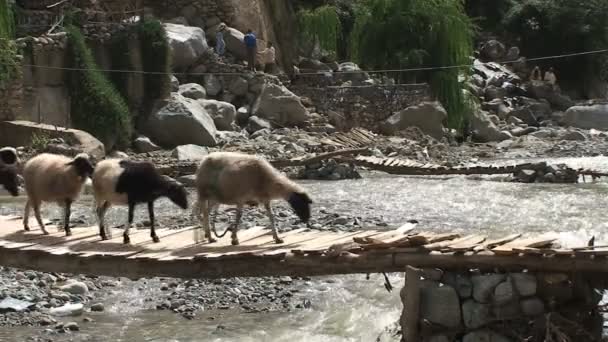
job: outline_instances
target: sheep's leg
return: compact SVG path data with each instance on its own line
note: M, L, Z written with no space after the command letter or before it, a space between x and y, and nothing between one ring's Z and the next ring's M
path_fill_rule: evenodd
M130 202L128 205L128 223L123 234L123 243L125 244L129 244L130 242L129 232L134 218L134 212L135 204Z
M29 224L29 218L31 206L30 204L30 200L28 199L26 202L24 210L23 225L25 231L30 231Z
M110 230L106 229L105 224L105 214L110 205L109 206L109 202L105 201L104 201L102 205L97 207L97 211L96 209L98 219L99 227L99 233L102 240L108 240L108 238L112 239L111 228Z
M49 235L48 231L47 231L45 226L41 217L40 210L41 202L39 201L33 201L33 203L34 213L37 221L44 235Z
M275 243L279 244L285 242L280 238L279 238L277 230L275 223L274 214L273 216L272 208L269 202L266 202L265 205L266 213L269 218L272 232Z
M71 207L72 201L71 199L66 199L64 203L65 207L64 208L64 229L66 233L66 236L71 236L72 234L70 226Z
M192 216L199 220L199 225L195 227L194 232L193 230L194 236L194 243L197 244L201 242L201 226L202 222L201 211L201 200L200 199L196 201L195 200L192 211Z
M235 223L232 227L231 236L231 240L232 245L239 245L239 242L237 234L238 229L242 216L243 205L239 204L238 203L236 216Z
M210 242L208 243L213 243L217 241L212 235L211 233L210 226L210 216L212 208L212 205L210 201L206 200L205 200L201 202L201 208L203 215L203 225L205 234L205 238Z
M153 242L158 243L160 242L159 238L156 234L155 229L155 225L154 208L154 204L152 201L148 202L148 206L149 216L151 224L151 237L153 241Z

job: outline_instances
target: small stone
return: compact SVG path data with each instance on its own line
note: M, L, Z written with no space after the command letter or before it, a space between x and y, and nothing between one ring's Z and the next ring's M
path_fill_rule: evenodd
M96 303L92 305L91 306L91 311L96 312L101 312L105 309L103 304L101 303Z
M283 276L285 277L280 277L279 281L280 281L281 284L291 284L292 282L292 278L288 276Z
M505 280L506 275L502 274L493 274L489 275L481 275L473 276L471 279L473 286L473 297L477 302L482 303L488 303L490 302L496 286Z
M163 291L168 291L169 289L169 288L168 284L164 283L162 283L160 287L160 290Z
M522 300L520 304L522 313L527 316L538 316L544 313L545 311L544 303L538 298L532 298L528 299Z
M478 303L473 300L466 300L462 306L462 314L464 323L467 328L473 329L477 329L491 322L492 318L491 305L487 304L482 304Z
M86 284L82 282L74 281L60 287L60 290L71 294L78 295L83 295L88 293L88 288Z
M39 323L42 326L49 326L55 323L56 323L56 321L50 317L46 316L44 316L40 318Z
M67 304L61 307L54 308L50 309L50 313L53 315L58 316L78 316L82 314L84 306L80 303L76 304Z
M79 331L80 329L77 323L75 322L69 322L64 325L64 329L71 331Z
M84 317L83 320L83 322L87 323L95 321L91 318L89 317Z

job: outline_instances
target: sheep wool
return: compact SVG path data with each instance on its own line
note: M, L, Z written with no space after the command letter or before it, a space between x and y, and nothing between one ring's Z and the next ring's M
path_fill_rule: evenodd
M98 164L93 175L93 187L99 226L99 233L102 240L106 240L111 237L111 230L106 229L104 219L106 211L113 205L128 206L128 223L123 235L123 242L127 245L130 241L129 233L134 217L134 210L137 204L147 203L151 227L151 237L154 242L160 242L155 230L154 203L159 197L167 197L174 203L183 209L187 209L188 205L187 192L182 184L169 177L161 175L154 165L148 162L139 162L120 159L107 159Z
M33 207L36 219L40 227L44 234L48 234L43 223L40 213L40 207L42 202L55 202L60 205L64 206L64 228L67 236L71 236L71 231L69 226L69 222L71 211L71 205L79 196L86 180L93 172L94 168L88 155L83 153L78 155L71 159L65 156L47 153L43 153L31 159L25 164L23 174L25 184L25 188L28 198L25 206L23 224L26 231L30 230L28 222L29 222L30 207Z
M198 200L194 208L193 214L201 220L205 233L205 238L212 242L216 241L211 236L209 224L209 216L215 207L221 204L236 205L237 209L236 223L232 227L231 239L234 246L239 244L237 233L244 205L263 204L267 215L269 218L274 239L276 243L283 243L278 235L270 202L276 199L286 200L300 219L307 223L311 215L310 205L312 201L304 189L274 168L268 161L255 156L232 152L216 152L210 154L202 160L196 176ZM200 229L195 229L195 242L200 242Z

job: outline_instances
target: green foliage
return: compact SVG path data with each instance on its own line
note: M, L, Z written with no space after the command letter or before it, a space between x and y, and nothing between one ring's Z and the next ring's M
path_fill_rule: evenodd
M469 64L469 58L472 54L472 37L474 33L474 25L464 12L463 2L459 0L363 0L356 10L356 19L351 39L352 58L368 69L395 69L460 65ZM467 104L462 94L462 86L458 81L458 74L466 71L467 67L460 70L455 68L428 72L410 73L399 77L410 79L422 77L430 81L432 91L445 107L449 114L448 124L452 127L458 128L469 111Z
M69 50L71 61L71 67L84 70L75 71L70 74L70 88L72 117L76 126L95 135L107 144L116 143L117 147L127 147L131 137L131 122L129 110L125 102L113 85L100 70L95 62L91 51L86 44L84 37L78 28L73 26L67 26L66 30L68 34Z
M113 36L110 49L112 64L112 69L119 70L133 70L134 66L132 65L130 56L129 55L129 38L130 32L125 30L118 33ZM109 76L118 91L125 100L129 100L129 93L128 84L130 76L129 73L123 72L112 72Z
M509 34L521 39L521 49L526 56L531 57L604 49L608 46L608 0L513 0L513 6L505 16L504 25ZM601 76L608 80L605 67L608 54L603 54L547 61L544 66L555 66L561 80L567 79L584 84L588 83L589 79Z
M170 49L166 35L166 31L159 20L147 20L140 22L138 27L138 31L143 59L143 68L145 72L155 72L159 74L145 74L145 99L150 100L162 99L170 95L171 88L171 82L170 78L171 68L171 60Z
M11 80L20 74L20 62L18 58L18 50L13 40L15 36L15 24L13 8L8 2L7 0L0 0L0 87L4 87Z
M481 29L486 32L502 32L502 23L503 19L512 6L513 4L513 0L494 0L490 1L486 0L465 0L465 10L468 16L472 18Z
M300 38L303 43L313 45L317 42L322 49L336 55L338 48L338 42L341 36L341 23L335 6L325 5L314 9L300 9L297 14L298 26Z
M51 138L49 134L47 133L42 132L38 133L34 133L31 138L30 144L30 148L34 150L35 151L43 151L49 145Z

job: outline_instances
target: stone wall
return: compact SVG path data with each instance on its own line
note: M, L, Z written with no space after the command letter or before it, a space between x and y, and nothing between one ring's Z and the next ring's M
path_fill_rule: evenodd
M235 6L232 1L226 0L174 0L170 1L164 0L144 0L143 5L151 9L156 17L163 19L173 19L177 17L183 17L188 20L189 25L205 28L213 27L221 22L225 22L228 26L232 25L235 12ZM243 2L249 2L249 0Z
M378 133L381 123L395 112L424 101L430 99L430 91L427 84L418 85L402 85L390 86L378 85L345 87L333 86L325 87L303 86L294 86L289 89L297 95L308 98L315 107L317 112L328 115L334 126L340 130L347 130L354 127L362 127Z
M603 321L595 309L603 296L594 290L591 283L579 276L566 274L551 274L522 272L482 274L471 272L443 272L439 270L416 270L409 267L406 277L406 285L401 293L404 306L401 322L405 341L461 341L465 342L484 341L498 341L502 342L519 341L525 338L531 337L530 341L544 341L546 325L554 325L575 340L586 335L575 336L580 329L590 336L600 337ZM577 322L578 326L560 326L565 322ZM553 320L548 321L547 313L552 313Z

